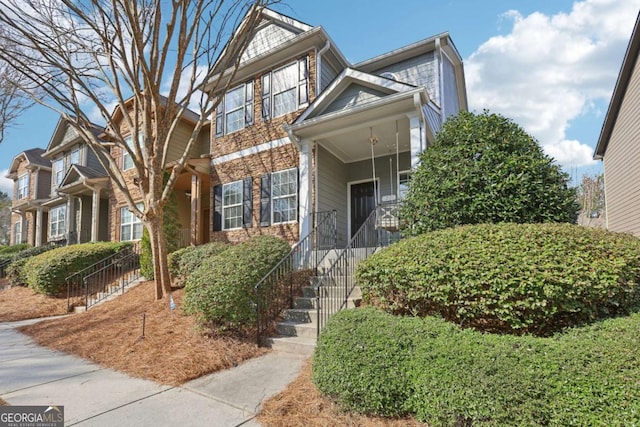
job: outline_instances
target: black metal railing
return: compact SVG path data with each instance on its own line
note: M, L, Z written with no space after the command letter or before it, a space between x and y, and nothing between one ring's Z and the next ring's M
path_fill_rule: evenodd
M348 306L350 296L356 286L355 273L358 263L370 256L381 247L387 246L397 239L394 238L398 231L390 231L380 226L379 219L379 210L375 209L369 216L334 262L316 281L314 285L316 290L317 324L317 335L319 335L330 316Z
M14 256L9 259L0 262L0 278L5 278L7 275L8 266L15 261L41 254L47 251L60 246L64 246L66 244L66 240L61 240L59 241L51 241L39 246L31 247L16 253Z
M319 265L331 250L335 250L337 241L336 211L315 213L313 217L313 227L310 233L292 247L291 251L267 274L254 286L254 301L256 312L257 341L258 345L263 345L262 341L266 334L271 333L270 329L282 311L293 306L294 297L301 293L302 287L309 284L309 279L316 274Z
M139 244L134 244L78 272L66 278L67 288L68 312L74 306L83 306L87 309L117 292L123 293L127 286L140 277Z

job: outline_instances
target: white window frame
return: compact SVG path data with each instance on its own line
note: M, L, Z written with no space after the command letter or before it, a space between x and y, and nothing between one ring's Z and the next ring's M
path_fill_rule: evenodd
M140 240L142 236L143 228L141 220L130 210L128 206L123 206L125 207L120 208L120 241L135 241ZM144 203L140 202L135 204L141 211L143 208L143 204ZM127 237L123 230L124 226L129 227L129 232ZM135 230L137 225L139 225L139 236L136 236ZM126 223L123 219L124 215L128 215L128 220Z
M22 243L22 218L21 218L14 223L14 239L13 244L18 244Z
M68 167L70 167L75 164L77 165L81 165L82 161L82 154L81 147L77 146L75 148L70 151L69 158ZM77 158L74 162L74 156L77 156Z
M251 80L227 91L222 97L219 104L216 109L215 121L216 127L215 135L218 137L240 131L254 123L254 82ZM242 110L242 114L241 127L229 131L227 119L229 115ZM242 100L239 107L235 108L231 111L227 110L228 105L227 98L236 91L240 91L242 95Z
M48 217L49 221L49 239L55 239L63 236L66 234L67 216L67 205L61 205L50 209ZM61 213L63 214L61 217Z
M261 106L262 112L262 120L265 121L294 112L309 105L309 64L308 57L306 56L283 66L270 72L266 73L262 76L262 92L261 90L262 100ZM291 90L295 90L295 102L292 110L283 110L276 115L274 112L275 106L274 98L278 95ZM277 73L285 71L285 69L296 66L296 74L297 78L287 84L285 89L278 91L277 93L273 90L274 86L274 77Z
M288 169L271 173L271 187L270 191L271 197L271 224L283 224L292 223L297 221L298 201L299 184L298 179L298 172L297 168ZM293 199L294 206L293 213L293 218L280 221L275 221L275 214L276 210L275 208L277 200L284 200L286 199ZM294 179L295 187L294 191L289 193L276 195L275 189L275 175L291 174Z
M404 170L398 172L398 190L397 188L398 196L398 201L402 201L405 197L408 190L408 188L403 188L403 183L406 185L411 179L412 173L414 173L410 170ZM404 174L407 178L404 182L402 178Z
M19 176L16 182L17 187L16 195L18 200L28 198L30 191L30 178L29 173L26 173L20 176Z
M123 171L132 169L134 166L133 158L132 157L123 146L122 149L122 169ZM129 148L133 149L133 137L134 136L130 135L124 138L125 145L126 144ZM127 161L131 163L128 167L127 165ZM140 139L140 135L138 138Z
M233 230L242 228L243 224L243 179L222 185L222 230ZM233 203L227 204L226 201L227 190L238 186L239 192L239 201ZM234 215L233 217L229 217L227 212L232 209L239 209L239 215ZM233 220L238 222L238 226L227 226L227 221Z

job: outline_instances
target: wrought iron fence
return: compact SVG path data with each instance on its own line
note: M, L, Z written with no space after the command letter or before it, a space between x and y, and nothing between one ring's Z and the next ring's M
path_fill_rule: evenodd
M256 312L257 339L258 345L262 345L263 339L283 310L292 307L294 297L301 292L302 286L308 285L310 276L315 275L318 267L329 251L336 248L337 239L336 216L336 211L314 213L314 225L310 233L292 247L290 253L286 256L264 277L254 286L254 301Z
M139 271L140 267L139 259L140 255L139 244L136 243L72 275L66 278L67 288L68 312L74 306L83 306L87 309L110 296L118 292L124 293L125 288L132 282L140 277Z
M372 212L331 266L315 281L317 316L317 334L318 336L331 315L347 307L349 298L355 287L355 271L359 262L367 258L381 247L387 246L395 240L396 231L391 231L380 226L379 219L380 210L376 209Z

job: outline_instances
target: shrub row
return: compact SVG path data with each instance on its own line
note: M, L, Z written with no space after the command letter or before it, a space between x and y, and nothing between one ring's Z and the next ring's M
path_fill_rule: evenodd
M183 307L186 313L197 315L201 323L213 326L219 329L243 329L253 326L255 319L255 311L253 297L253 287L266 274L289 252L290 247L284 240L270 236L258 236L229 248L213 256L202 260L200 265L186 280Z
M492 225L486 224L446 229L406 239L372 256L358 266L357 277L365 302L379 306L392 313L424 316L437 314L457 324L502 332L548 335L567 326L576 325L606 317L627 314L640 306L640 240L632 236L566 224L506 224Z
M201 245L185 247L171 253L168 257L169 269L172 279L174 285L183 287L188 276L197 269L204 260L217 255L229 248L229 244L221 242L212 242Z
M608 320L586 327L574 329L552 338L487 334L469 329L463 330L439 318L396 317L374 308L341 311L329 321L318 342L313 361L313 381L322 393L336 400L343 408L363 413L390 416L410 414L431 426L581 426L592 425L627 426L640 424L640 359L637 355L640 314Z
M21 274L25 279L26 284L36 292L51 295L58 295L64 290L66 285L65 281L68 276L81 270L131 245L131 242L95 242L56 248L28 259L23 265Z

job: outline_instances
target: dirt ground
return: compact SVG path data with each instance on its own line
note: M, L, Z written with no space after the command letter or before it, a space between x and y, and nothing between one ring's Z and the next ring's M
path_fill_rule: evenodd
M177 385L209 373L234 366L247 359L265 353L267 349L259 348L250 340L227 337L210 337L197 330L194 318L183 314L181 308L183 289L174 290L173 297L177 308L171 312L168 300L154 301L153 282L145 282L130 290L124 295L85 312L66 317L41 322L19 329L24 333L31 336L41 345L85 358L104 366L141 378L149 379L164 384Z
M424 427L424 425L410 418L394 419L367 416L345 413L334 403L322 396L311 381L311 363L309 362L303 369L298 378L285 390L263 403L263 408L257 420L265 426L274 427L291 427L295 426L314 427L336 426L381 427Z
M0 291L0 322L10 321L14 321L52 316L66 314L67 310L67 298L52 298L41 294L37 294L27 287L15 286L8 289Z

